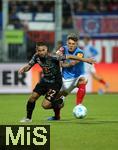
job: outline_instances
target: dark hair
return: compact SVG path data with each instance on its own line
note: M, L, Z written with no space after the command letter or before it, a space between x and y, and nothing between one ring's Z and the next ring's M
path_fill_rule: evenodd
M78 41L79 37L78 35L74 33L70 33L67 37L67 40L71 39L72 40L76 42Z
M48 47L48 44L45 42L37 42L36 44L36 48L38 46L44 46Z

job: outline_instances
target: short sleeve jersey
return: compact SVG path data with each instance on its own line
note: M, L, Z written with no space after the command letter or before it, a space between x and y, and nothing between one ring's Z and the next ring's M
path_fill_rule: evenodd
M60 64L59 61L64 59L60 57L58 57L48 56L48 55L44 57L40 57L40 56L35 54L29 62L29 65L32 66L37 63L42 67L44 76L43 79L44 81L49 83L60 82L62 79L60 68Z
M75 65L71 67L63 67L62 70L62 77L65 79L69 79L76 78L85 73L84 68L84 62L81 61L79 62ZM75 52L70 53L68 47L67 46L63 46L63 54L68 55L72 55L84 57L84 51L77 47L74 51ZM71 60L65 60L69 63Z

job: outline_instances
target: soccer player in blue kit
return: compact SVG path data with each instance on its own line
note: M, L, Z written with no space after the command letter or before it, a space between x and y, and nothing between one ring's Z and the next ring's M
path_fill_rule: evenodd
M86 93L86 89L87 79L84 68L84 63L81 61L65 60L65 61L61 63L62 71L62 78L63 82L62 86L61 91L58 96L59 99L63 99L76 87L78 88L76 96L76 105L80 104L84 101L83 100ZM84 51L79 48L78 45L78 36L76 34L72 33L67 36L67 44L66 46L62 46L56 53L61 56L66 55L70 55L70 54L74 56L78 56L79 58L83 58L84 56ZM58 109L54 112L55 114L53 117L49 117L48 120L60 120L60 109L62 108L57 108Z

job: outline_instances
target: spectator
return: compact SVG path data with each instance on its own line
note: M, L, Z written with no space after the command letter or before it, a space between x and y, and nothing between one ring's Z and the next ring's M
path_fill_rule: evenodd
M108 10L111 11L117 11L118 13L118 1L116 0L110 0L109 4L108 5Z
M81 0L79 2L75 2L74 5L74 9L75 13L78 13L85 12L84 2Z
M100 0L99 5L99 11L102 12L106 12L107 10L107 6L104 0Z
M94 1L92 0L88 0L88 2L87 7L86 7L88 12L98 12L98 10L97 6L96 6Z
M62 27L68 29L73 28L73 24L72 21L73 23L72 18L71 16L69 17L63 17Z
M62 1L63 25L62 23L63 28L65 28L72 29L73 27L72 12L74 11L75 14L79 13L92 12L90 13L98 12L96 13L103 12L113 12L118 10L118 1L116 0L64 0ZM34 17L37 12L40 13L50 12L54 14L55 2L53 1L15 1L9 0L9 15L10 13L9 19L9 23L14 23L14 21L17 17L17 13L19 12L28 13L33 13L32 17L33 15ZM17 21L18 23L18 20Z

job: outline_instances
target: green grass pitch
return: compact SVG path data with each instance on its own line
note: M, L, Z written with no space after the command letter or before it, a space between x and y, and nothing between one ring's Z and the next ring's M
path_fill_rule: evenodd
M75 119L72 113L72 110L75 104L75 95L71 94L73 95L69 95L66 99L65 106L61 112L62 118L60 121L54 121L50 122L46 120L48 117L53 115L52 110L43 110L41 107L41 102L43 99L43 97L38 100L33 115L33 122L29 124L40 125L45 125L49 124L50 125L51 133L51 150L117 150L118 148L118 95L116 94L94 95L90 94L86 95L84 102L84 105L87 107L88 111L86 118L82 119ZM30 95L0 95L0 122L1 126L3 124L8 125L6 124L15 125L17 124L22 125L19 122L20 119L25 116L25 108L26 102L29 96Z

